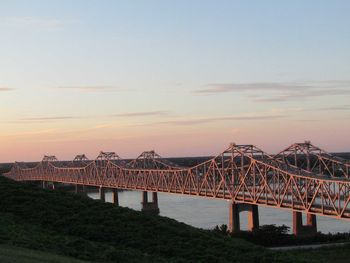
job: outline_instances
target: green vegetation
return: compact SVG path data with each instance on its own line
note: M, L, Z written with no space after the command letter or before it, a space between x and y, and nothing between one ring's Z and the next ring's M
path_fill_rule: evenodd
M227 225L222 225L214 227L214 232L219 233L226 236L231 236L234 238L240 238L257 245L260 245L266 247L289 246L301 245L316 244L340 242L350 242L350 232L344 233L328 234L324 234L319 232L313 236L302 236L298 237L292 234L289 234L290 230L288 226L284 225L280 226L272 225L266 225L260 226L260 228L252 232L244 231L237 233L232 234L228 232Z
M7 163L1 163L0 166L0 175L4 173L5 173L9 172L12 167L13 164Z
M17 258L23 256L23 260L19 259L16 262L40 262L40 257L45 258L48 254L37 253L38 259L33 258L32 250L38 250L50 254L66 256L91 262L327 262L327 257L319 258L309 258L301 253L281 252L271 251L242 240L210 231L203 230L192 227L168 218L144 214L127 208L117 207L112 204L96 201L80 195L76 195L57 190L55 191L39 189L29 184L19 183L0 177L0 244L0 262L7 262L1 258L9 257L16 247L20 248ZM60 257L53 256L53 260L49 259L45 262L60 262ZM345 249L343 255L350 255L349 250ZM26 248L31 250L22 250L21 248ZM69 263L69 259L62 261Z
M0 245L0 263L23 263L21 262L29 263L48 263L46 262L55 263L87 263L87 261L83 261L68 257L63 256L55 255L34 250L27 249L9 246Z
M310 249L298 250L290 251L290 254L298 257L301 258L309 259L309 262L324 262L341 263L345 263L349 262L350 256L350 245L346 245L344 246L330 247L328 248L326 247L318 249Z

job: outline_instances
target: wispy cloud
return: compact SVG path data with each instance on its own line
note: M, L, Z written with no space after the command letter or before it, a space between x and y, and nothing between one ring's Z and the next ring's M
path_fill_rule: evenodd
M269 96L265 95L260 96L262 97L258 97L254 100L257 102L281 102L291 100L296 100L327 96L346 95L350 95L350 89L335 89L337 88L329 89L316 89L316 88L312 90L294 91L285 91L284 94L279 94Z
M134 117L151 116L165 116L169 114L169 112L167 111L148 111L143 112L132 112L126 113L114 114L111 116L116 117Z
M215 122L230 121L257 121L272 120L277 119L286 118L289 116L280 114L278 115L257 115L249 114L251 115L231 116L215 117L205 118L189 119L177 120L173 120L154 123L154 124L165 125L194 125L211 123Z
M56 132L56 129L46 129L44 130L30 131L26 131L14 133L6 134L1 134L0 137L16 137L32 135L36 135L51 134Z
M53 121L68 120L77 119L80 117L72 116L42 116L40 117L26 117L18 119L17 122L26 122L31 123Z
M308 85L299 84L287 83L260 82L255 83L236 83L238 84L231 83L226 83L210 84L203 88L202 89L194 90L193 93L202 94L214 94L218 93L239 92L262 91L271 91L292 90L296 89L300 90L304 90L312 87Z
M338 106L333 106L323 107L312 109L306 109L302 111L349 111L350 109L350 105L336 105Z
M15 89L12 88L4 87L0 87L0 92L3 91L11 91Z
M112 123L106 123L108 124L104 124L96 125L94 126L89 128L88 130L94 130L108 128L112 127L115 125Z
M0 26L4 26L13 28L24 29L31 29L48 30L59 29L63 27L66 22L60 19L52 18L35 17L31 16L6 16L4 17L0 17Z
M294 121L298 122L302 122L306 123L315 122L319 122L319 120L315 119L298 119Z
M113 86L106 86L100 85L102 86L64 86L56 87L56 89L67 90L73 90L81 92L109 92L122 91L123 89Z
M232 92L247 93L247 96L252 98L255 102L278 102L290 100L297 100L317 97L343 95L350 95L350 81L330 80L328 81L320 81L298 82L287 82L283 83L267 82L243 83L224 83L210 84L200 89L192 91L196 94L209 95Z

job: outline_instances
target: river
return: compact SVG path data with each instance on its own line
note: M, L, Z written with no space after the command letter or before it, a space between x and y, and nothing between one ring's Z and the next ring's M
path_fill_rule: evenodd
M228 220L228 201L192 196L185 196L173 194L162 193L158 193L158 200L161 216L172 218L176 220L199 228L208 229L213 229L216 225L227 224ZM267 207L259 206L259 215L260 225L271 224L280 225L284 224L292 228L292 214L290 211ZM323 233L350 232L350 222L321 216L317 216L317 223L318 231ZM134 191L122 191L118 193L119 195L119 206L128 207L135 210L141 210L141 200L142 192ZM241 229L247 229L247 212L240 213ZM111 203L112 197L111 192L106 192L106 201ZM94 199L98 198L98 192L89 192L89 196ZM304 222L307 220L304 215Z

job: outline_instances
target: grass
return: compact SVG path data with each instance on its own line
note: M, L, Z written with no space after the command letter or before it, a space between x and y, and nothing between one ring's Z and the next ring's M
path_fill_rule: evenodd
M334 263L345 263L349 262L350 256L350 245L343 245L345 246L327 247L316 249L305 249L290 251L290 254L299 258L306 258L310 259L310 262L327 263L331 262Z
M314 258L306 257L303 253L271 251L238 238L234 238L210 231L198 229L165 217L144 214L127 208L117 207L112 204L90 199L86 197L65 192L39 189L31 185L16 182L0 177L0 242L1 246L20 247L92 262L313 262L323 262ZM23 257L30 256L34 253L24 251ZM0 249L0 256L6 257L6 250L3 255ZM32 262L23 260L17 262ZM350 255L349 250L344 254Z
M17 247L0 245L0 263L23 263L21 262L29 263L48 263L46 262L55 263L87 263L87 261L83 261L68 257L56 255L49 253L42 252L35 250L26 249Z

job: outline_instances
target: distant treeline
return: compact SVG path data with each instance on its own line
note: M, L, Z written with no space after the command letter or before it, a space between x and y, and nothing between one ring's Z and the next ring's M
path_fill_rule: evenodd
M181 157L163 158L165 159L183 167L191 167L197 165L206 161L214 157L212 156L202 156L200 157ZM14 163L0 163L0 174L3 173L8 172L11 168L13 164ZM350 160L350 152L346 152L342 153L331 153L335 156L345 159ZM39 162L24 162L25 166L31 168L29 167L34 167ZM71 161L62 161L63 164L71 164ZM133 159L125 159L124 161L128 162L132 160ZM300 161L304 161L302 159L302 157Z
M292 234L289 234L291 228L285 225L279 226L273 225L266 225L260 226L260 228L251 232L247 231L242 231L238 233L229 233L228 229L226 224L220 226L216 226L213 231L222 234L226 236L230 236L234 238L240 238L255 244L267 247L272 247L302 245L322 243L346 242L350 242L350 232L331 234L333 233L324 234L320 232L313 236L296 236Z

